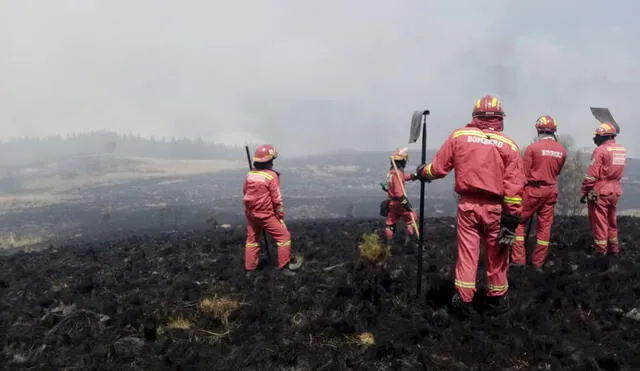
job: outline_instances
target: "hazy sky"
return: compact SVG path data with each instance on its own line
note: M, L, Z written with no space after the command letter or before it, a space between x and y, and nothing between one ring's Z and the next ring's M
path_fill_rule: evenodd
M159 136L198 136L218 142L243 144L247 141L267 141L276 144L283 155L343 148L382 149L406 145L412 110L431 108L428 144L433 149L455 128L467 124L474 101L486 93L499 94L508 113L505 132L526 145L534 133L533 124L539 115L549 113L558 119L561 133L572 133L581 146L592 146L591 134L597 123L589 111L589 105L609 107L622 127L620 142L630 144L640 131L633 114L640 98L640 26L637 20L640 4L637 0L598 1L584 0L525 1L331 0L175 1L159 0L0 0L0 138L102 129Z

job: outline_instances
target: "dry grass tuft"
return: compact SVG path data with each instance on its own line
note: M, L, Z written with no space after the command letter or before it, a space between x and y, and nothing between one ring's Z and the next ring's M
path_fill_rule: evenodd
M222 297L218 297L217 295L212 298L210 297L206 297L201 300L199 304L199 308L201 312L211 313L214 317L218 319L223 323L225 327L229 327L229 318L232 313L237 309L244 304L236 300L228 298Z
M375 344L375 340L373 334L370 332L366 332L359 335L349 336L346 337L348 341L354 344L361 346L370 346Z
M380 241L380 237L375 233L365 233L362 237L362 241L359 246L360 257L364 260L370 263L375 264L379 263L386 262L391 255L391 248L387 246Z
M177 329L190 329L192 325L192 324L188 319L183 317L184 316L179 316L177 317L173 317L169 318L169 321L167 325L168 328Z
M197 331L205 336L197 336L196 339L197 341L201 341L208 344L217 344L231 332L230 330L226 330L226 331L222 333L218 333L206 330L199 330Z

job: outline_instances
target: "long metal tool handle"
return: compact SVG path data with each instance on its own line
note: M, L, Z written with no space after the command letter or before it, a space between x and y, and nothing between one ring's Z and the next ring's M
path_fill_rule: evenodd
M261 234L262 234L264 244L267 257L267 261L271 262L271 258L269 246L265 231L263 230ZM249 167L250 170L253 170L252 162L251 160L250 151L248 145L245 145L245 150Z
M245 150L247 158L248 164L250 170L254 170L253 169L250 153L250 151L248 145L245 145Z
M421 290L422 279L423 263L424 231L423 232L424 221L425 193L425 182L420 182L420 199L419 234L419 238L417 276L416 296L419 297ZM421 165L426 163L426 114L423 114L422 123L422 137L421 160Z
M534 214L533 213L530 217L528 225L526 232L525 239L524 238L523 244L525 251L526 251L529 239L531 229L534 216L536 215Z
M403 193L403 196L408 199L406 191L404 185L404 180L399 176L401 176L395 163L395 162L391 156L391 161L394 169L396 173L396 175L400 180L401 189ZM417 224L413 215L413 209L410 214L411 220L414 228L419 238L421 233L418 229L418 228Z

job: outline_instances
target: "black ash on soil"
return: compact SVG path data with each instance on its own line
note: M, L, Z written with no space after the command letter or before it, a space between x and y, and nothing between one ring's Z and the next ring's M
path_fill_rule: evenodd
M640 233L637 219L619 218L623 253L620 257L591 257L586 220L559 218L555 224L550 258L543 274L530 268L510 269L510 297L513 308L508 315L494 319L481 316L465 322L448 315L445 306L453 293L451 274L457 251L453 219L427 219L423 295L415 299L416 253L396 243L386 268L374 274L359 259L357 245L362 234L383 226L380 221L349 221L290 223L295 245L306 257L302 273L295 277L280 276L271 264L250 278L245 277L243 266L244 230L215 230L159 237L133 237L124 240L50 249L42 252L8 256L0 258L0 364L2 369L155 370L342 370L505 370L568 369L615 370L640 369L640 254L637 245ZM482 311L484 272L480 268L476 308Z

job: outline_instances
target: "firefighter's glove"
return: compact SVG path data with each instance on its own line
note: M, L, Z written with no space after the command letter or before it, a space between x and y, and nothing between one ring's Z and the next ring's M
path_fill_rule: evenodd
M410 180L413 181L418 180L418 174L416 173L412 173L410 176Z
M502 214L501 221L501 225L500 232L498 238L500 244L505 245L511 246L515 241L516 235L515 231L520 222L520 217L508 214Z
M403 197L400 203L405 209L410 211L412 210L412 206L410 202L407 197Z
M431 181L426 175L425 169L427 165L426 164L422 164L418 166L415 173L417 179L418 179L424 182L431 183Z
M279 209L276 211L276 215L277 219L282 220L284 219L285 215L284 209Z
M596 202L599 196L597 192L592 189L588 191L588 193L583 195L580 199L580 203L584 204L588 202Z
M388 192L388 189L386 183L381 183L379 184L381 188L384 192Z
M515 231L507 228L505 227L501 227L499 237L498 235L499 243L500 245L509 246L513 245L515 243L516 237Z

